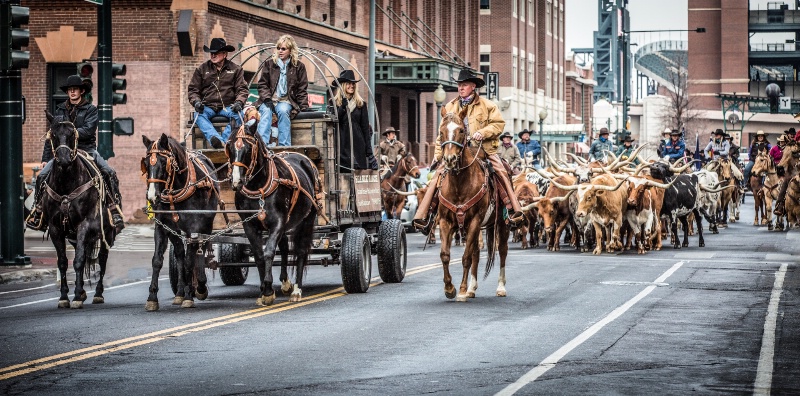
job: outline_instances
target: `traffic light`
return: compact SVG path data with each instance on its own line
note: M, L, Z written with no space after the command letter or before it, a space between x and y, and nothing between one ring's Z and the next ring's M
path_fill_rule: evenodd
M117 91L122 91L126 90L127 82L126 84L126 79L117 77L122 77L126 75L126 68L125 64L112 64L112 105L127 104L127 97L126 93Z
M626 113L630 111L630 107L631 101L630 97L626 97L624 100L625 111Z
M93 85L92 78L93 71L93 67L91 63L79 63L77 66L77 74L84 82L89 84L90 89ZM83 97L90 103L94 100L90 91L87 91Z
M3 2L0 6L0 69L5 70L28 68L30 56L29 50L22 51L22 47L28 47L30 39L30 33L28 29L21 28L22 25L28 25L30 12L29 7L22 7Z

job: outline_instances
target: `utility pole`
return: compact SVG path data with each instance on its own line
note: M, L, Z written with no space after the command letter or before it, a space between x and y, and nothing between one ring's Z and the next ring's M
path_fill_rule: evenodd
M106 159L114 156L113 147L112 122L113 118L112 63L112 0L105 0L98 7L97 15L98 35L98 100L97 104L98 112L98 153Z
M631 102L630 93L630 32L630 27L629 12L627 8L627 0L626 0L621 3L622 33L620 37L621 43L621 48L623 53L622 60L622 106L623 110L622 115L623 122L625 123L622 134L623 136L627 134L627 123L629 107Z

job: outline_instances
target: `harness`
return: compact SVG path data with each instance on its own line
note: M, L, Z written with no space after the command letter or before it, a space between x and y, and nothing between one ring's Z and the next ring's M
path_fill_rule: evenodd
M191 152L187 152L187 164L185 168L181 170L174 153L170 150L163 150L158 148L158 143L156 140L141 161L141 170L143 175L147 175L147 167L156 165L158 161L158 157L164 157L166 160L166 169L167 175L166 180L151 178L146 179L146 183L160 183L164 184L164 188L160 194L159 198L161 202L170 204L170 210L175 212L175 203L183 202L193 196L197 189L208 189L213 187L213 181L209 180L211 174L209 170L203 162L199 161L197 154ZM188 173L186 183L178 190L173 189L176 180L176 176L185 172ZM201 180L197 181L197 172L195 166L199 167L205 175ZM173 213L173 221L177 222L180 218L178 213Z
M49 183L45 183L45 191L51 199L60 203L60 209L62 216L62 226L67 227L69 220L69 209L72 201L84 194L87 191L94 187L100 192L102 188L102 178L98 169L90 180L76 188L70 193L66 195L61 195L51 188ZM81 150L74 150L76 154L72 156L73 160L77 155L78 151L81 151L81 158L86 158L87 154ZM87 173L91 176L91 172L87 169ZM100 199L102 202L102 193Z

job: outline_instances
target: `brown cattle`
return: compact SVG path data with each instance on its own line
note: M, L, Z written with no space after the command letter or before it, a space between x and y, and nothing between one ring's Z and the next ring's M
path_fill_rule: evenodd
M538 233L536 227L538 220L538 213L535 206L530 210L524 211L524 220L521 225L517 228L515 238L517 235L520 239L522 249L527 249L529 245L528 240L528 235L530 235L530 245L534 247L539 247ZM538 188L533 184L524 179L515 181L514 194L516 195L520 205L525 206L534 203L540 196Z
M664 188L668 188L671 184L662 183L648 175L629 178L629 193L627 199L628 210L625 216L627 222L636 234L637 250L638 254L644 254L648 249L661 250L662 246L661 227L659 215L663 204Z
M548 251L559 251L561 234L568 223L572 223L572 214L569 207L568 196L570 195L570 191L556 185L556 182L562 186L572 186L576 181L576 177L565 174L554 178L544 197L535 204L539 215L542 220L544 232L548 234Z

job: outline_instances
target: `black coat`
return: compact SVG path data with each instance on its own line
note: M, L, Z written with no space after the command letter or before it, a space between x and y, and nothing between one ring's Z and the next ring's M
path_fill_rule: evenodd
M350 120L352 120L353 152L353 169L370 169L369 163L369 159L374 157L371 141L371 130L369 124L367 107L366 103L360 107L356 107L351 113L348 119L347 99L343 99L342 105L337 108L338 112L339 138L340 145L339 158L339 164L344 167L350 168Z
M79 134L78 141L78 148L87 151L91 151L96 150L96 138L98 122L98 111L95 106L87 102L77 108L76 118L73 122ZM49 138L45 143L42 155L42 162L47 162L54 158ZM61 103L56 106L53 116L62 116L69 118L65 103Z

